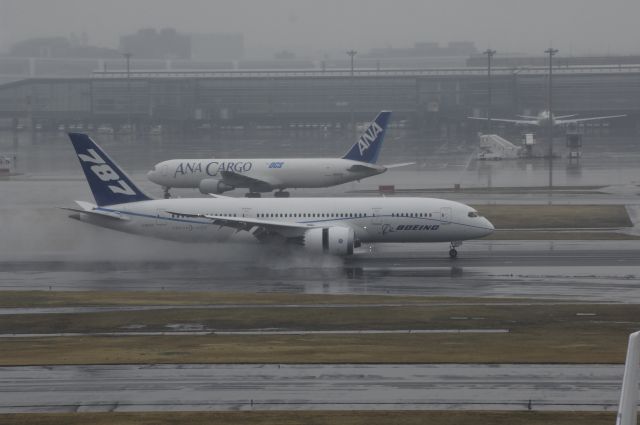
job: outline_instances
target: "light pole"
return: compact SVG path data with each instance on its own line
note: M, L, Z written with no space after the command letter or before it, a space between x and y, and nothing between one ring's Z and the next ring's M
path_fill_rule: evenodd
M354 57L356 56L357 52L356 50L350 50L346 52L349 57L350 55L350 74L352 78L354 75Z
M128 130L130 134L132 133L131 116L131 102L130 79L130 59L132 54L128 52L122 54L126 60L126 79L127 101L127 122Z
M354 77L354 58L358 52L352 49L346 52L350 59L350 76L351 96L350 103L349 101L350 107L350 124L351 128L354 133L356 132L355 126L354 111L355 94Z
M491 67L492 57L495 55L496 51L491 49L488 49L483 52L483 54L487 55L488 87L488 94L487 117L487 133L491 134L492 129L491 128L492 95L491 72Z
M554 127L552 96L552 62L553 56L559 51L550 47L550 48L544 51L549 55L549 66L548 89L548 124L547 122L548 139L549 175L549 193L551 194L553 183L553 125Z

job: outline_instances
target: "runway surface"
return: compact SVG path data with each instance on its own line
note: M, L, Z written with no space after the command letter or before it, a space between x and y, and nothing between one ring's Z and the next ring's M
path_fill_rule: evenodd
M357 365L190 365L120 365L33 367L0 367L0 412L146 411L199 410L351 410L355 409L376 410L398 409L407 410L431 410L440 409L463 410L544 410L615 411L619 395L623 370L621 365Z
M0 290L146 290L303 293L320 294L372 294L522 298L625 302L640 303L640 241L552 242L520 241L478 241L464 244L456 261L448 258L446 244L429 244L376 246L373 252L365 252L347 260L332 258L319 259L296 256L285 259L245 248L246 258L238 257L236 248L198 247L144 240L154 251L144 251L140 241L136 241L137 258L126 259L128 252L117 254L92 250L85 259L82 252L44 254L31 260L21 259L0 261Z

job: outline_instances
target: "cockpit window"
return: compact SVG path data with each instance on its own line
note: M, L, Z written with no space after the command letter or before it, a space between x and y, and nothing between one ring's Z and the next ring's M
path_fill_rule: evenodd
M469 213L468 211L468 217L474 218L475 217L479 217L478 213L474 211L470 211Z

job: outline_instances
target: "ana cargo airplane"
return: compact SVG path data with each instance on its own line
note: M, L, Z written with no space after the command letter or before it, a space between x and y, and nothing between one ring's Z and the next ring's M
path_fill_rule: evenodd
M383 110L369 125L359 139L342 158L281 158L259 159L174 159L157 163L147 175L149 180L164 187L167 199L171 188L198 188L203 194L218 194L238 188L248 188L247 197L260 197L260 192L277 191L273 194L277 197L288 197L290 193L283 190L289 188L316 188L333 186L383 173L388 169L413 164L409 163L382 166L376 164L391 112Z
M129 233L173 240L201 242L240 240L287 243L312 252L349 255L362 243L395 242L450 242L450 257L457 257L456 247L464 240L484 237L494 231L493 225L472 208L460 203L441 199L380 197L366 198L237 198L215 196L211 198L152 199L141 191L87 134L69 133L70 138L97 204L76 201L78 208L65 208L74 212L71 217L96 225Z
M604 116L581 118L574 118L577 114L558 116L552 114L550 115L548 110L540 112L537 116L532 116L520 115L521 119L513 119L491 118L491 121L511 123L518 125L529 125L543 127L548 126L550 118L553 126L560 126L590 121L610 119L613 118L625 117L627 115L620 115ZM475 117L467 117L470 119L487 121L489 118Z

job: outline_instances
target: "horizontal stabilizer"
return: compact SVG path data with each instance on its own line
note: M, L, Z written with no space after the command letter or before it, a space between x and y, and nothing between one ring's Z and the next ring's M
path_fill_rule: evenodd
M398 168L408 166L417 164L414 162L407 162L405 163L399 163L395 164L385 165L383 166L387 169Z
M90 215L98 217L114 219L119 220L130 220L130 218L118 212L108 210L104 210L92 204L86 202L80 201L75 202L81 207L79 208L64 207L60 209L74 212L79 213Z
M346 171L356 173L363 172L380 172L379 167L373 165L369 165L362 163L364 164L355 164L349 167Z

